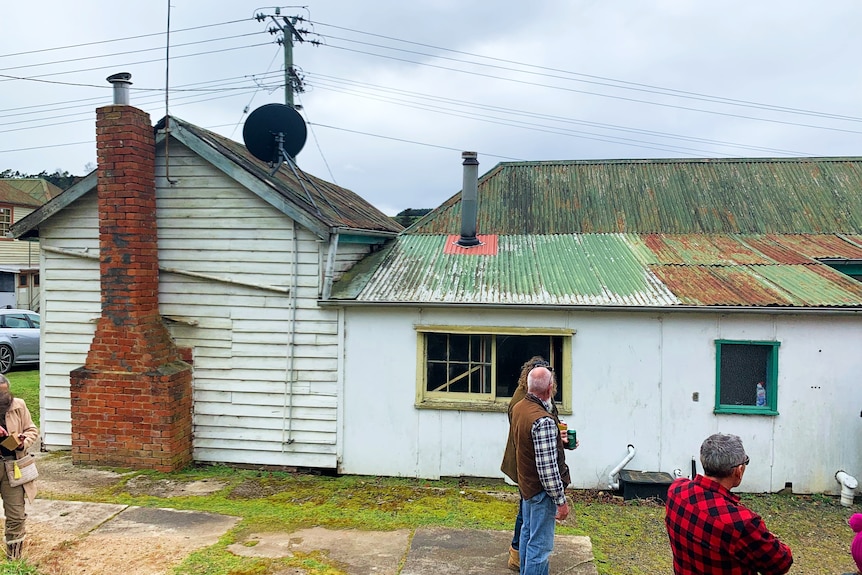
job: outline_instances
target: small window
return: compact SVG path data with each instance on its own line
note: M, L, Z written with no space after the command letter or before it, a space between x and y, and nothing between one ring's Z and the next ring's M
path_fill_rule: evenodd
M777 415L777 374L779 342L716 340L716 400L715 413L731 413Z
M417 328L419 340L417 406L438 409L451 409L504 411L517 387L521 366L533 356L541 356L548 360L554 369L558 390L555 398L561 413L571 413L570 388L571 330L552 332L513 328L483 328L422 326Z
M21 273L23 274L19 274L19 287L28 287L28 276L29 275Z
M35 287L39 287L40 285L40 277L38 273L34 274L33 275L33 286Z
M12 222L12 207L0 207L0 239L7 239L6 236L10 230Z

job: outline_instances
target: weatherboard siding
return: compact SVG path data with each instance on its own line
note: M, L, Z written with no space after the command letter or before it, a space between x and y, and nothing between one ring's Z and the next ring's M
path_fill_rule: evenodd
M178 346L191 349L193 359L194 421L194 458L198 461L284 466L336 468L339 332L337 310L318 307L328 244L244 188L178 143L170 143L170 177L176 184L166 184L163 155L157 157L157 212L160 266L160 310ZM101 307L98 260L42 251L44 320L42 347L42 435L48 450L71 447L70 425L69 372L84 364ZM91 191L64 210L64 217L47 219L40 230L44 246L98 254L98 223L95 191ZM368 246L340 245L335 268L336 276L367 252ZM294 271L298 272L294 313Z
M15 240L3 237L0 237L0 264L32 265L35 268L39 262L39 246L38 242ZM12 206L13 214L13 223L18 221L32 212L33 208L28 208L16 206Z
M237 185L233 180L183 146L172 141L170 149L170 178L178 184L165 187L163 155L157 158L159 251L161 266L226 279L221 282L164 271L160 274L160 310L170 320L169 327L179 346L192 348L194 367L194 458L199 461L291 466L335 467L338 339L336 311L318 308L317 302L321 281L321 262L328 245L258 197ZM296 313L292 312L293 295L276 290L294 290L294 270L299 274L296 280ZM230 279L254 285L235 285ZM295 336L290 335L295 320Z
M69 373L84 364L95 331L96 319L101 315L99 260L61 254L44 250L41 253L40 273L42 286L40 307L42 322L40 360L40 429L43 445L48 449L71 449L71 427ZM99 250L96 192L92 191L67 208L63 218L52 218L40 227L40 244L44 247L51 247L98 256Z

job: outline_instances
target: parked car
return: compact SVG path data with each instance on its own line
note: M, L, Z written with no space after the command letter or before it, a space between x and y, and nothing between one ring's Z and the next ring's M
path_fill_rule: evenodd
M39 314L28 310L12 309L0 309L0 373L6 373L14 366L39 362L40 346L40 329L41 319Z

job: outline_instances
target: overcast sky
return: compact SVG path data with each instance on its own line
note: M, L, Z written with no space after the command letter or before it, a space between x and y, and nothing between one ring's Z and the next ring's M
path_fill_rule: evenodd
M502 161L650 158L832 156L862 156L862 33L862 1L830 0L816 4L794 0L699 2L676 0L538 0L534 2L429 0L312 0L304 6L282 6L281 16L301 16L305 41L294 46L294 60L304 77L305 92L295 97L309 126L308 140L296 159L303 170L351 189L389 215L406 208L433 208L461 189L461 150L478 151L481 175ZM0 41L0 168L30 173L60 169L82 176L95 166L95 108L112 103L106 76L123 71L132 73L131 103L149 113L154 123L166 114L164 86L169 69L169 113L242 142L243 109L284 102L282 50L254 13L275 14L275 9L244 0L172 0L170 15L170 66L166 67L167 1L155 0L3 1Z

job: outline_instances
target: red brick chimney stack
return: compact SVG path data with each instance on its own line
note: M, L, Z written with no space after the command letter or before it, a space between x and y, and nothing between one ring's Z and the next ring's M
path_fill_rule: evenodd
M99 219L101 291L102 313L84 366L71 372L73 461L172 471L191 462L191 367L181 360L179 352L160 316L158 296L159 282L155 186L155 141L149 114L128 105L113 105L97 109L97 192ZM130 83L126 74L121 80Z

